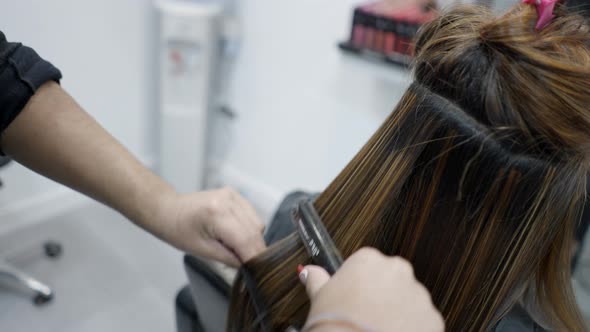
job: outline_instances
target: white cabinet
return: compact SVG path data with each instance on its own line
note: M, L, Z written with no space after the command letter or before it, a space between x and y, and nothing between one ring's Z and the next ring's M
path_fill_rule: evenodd
M203 189L206 158L207 134L207 122L211 107L212 83L215 74L216 62L219 56L220 48L222 7L214 2L197 3L169 1L156 2L159 19L159 108L158 129L159 171L161 176L178 190L185 192Z

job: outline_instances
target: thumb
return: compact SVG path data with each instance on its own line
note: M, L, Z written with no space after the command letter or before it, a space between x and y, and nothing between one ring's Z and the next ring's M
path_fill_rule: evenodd
M311 300L317 293L330 279L330 275L322 268L318 266L312 265L307 265L300 271L299 276L300 281L305 285L307 294Z

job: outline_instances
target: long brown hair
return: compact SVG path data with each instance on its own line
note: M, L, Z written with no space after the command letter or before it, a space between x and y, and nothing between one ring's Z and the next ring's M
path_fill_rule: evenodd
M449 331L481 331L491 329L526 292L532 295L527 307L535 307L546 326L558 331L585 331L572 294L569 265L574 226L580 217L583 204L590 146L590 68L589 27L583 18L567 13L558 5L555 19L541 31L534 30L537 16L533 6L520 4L503 16L497 18L485 8L470 6L456 7L423 27L416 43L415 80L392 113L356 156L316 200L315 206L333 239L345 258L362 246L372 246L389 255L401 255L412 262L416 276L430 291L434 303L442 313ZM297 235L292 234L246 264L264 307L264 314L256 313L242 275L236 280L228 320L228 331L258 330L257 321L265 318L275 331L285 330L289 325L302 326L308 313L309 301L294 272L297 264L311 263Z

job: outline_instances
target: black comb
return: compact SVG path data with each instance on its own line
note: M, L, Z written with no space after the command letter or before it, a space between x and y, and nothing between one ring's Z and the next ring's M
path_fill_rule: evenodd
M311 199L305 199L299 203L298 207L293 212L293 218L300 237L308 253L315 264L324 268L331 276L339 269L343 262L342 256L327 231L314 207Z

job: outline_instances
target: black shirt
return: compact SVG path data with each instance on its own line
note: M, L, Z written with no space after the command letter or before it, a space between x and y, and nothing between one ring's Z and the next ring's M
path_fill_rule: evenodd
M4 34L0 30L0 136L21 111L31 97L40 86L47 82L52 80L58 82L62 76L60 71L50 63L39 56L34 50L19 43L7 42Z

